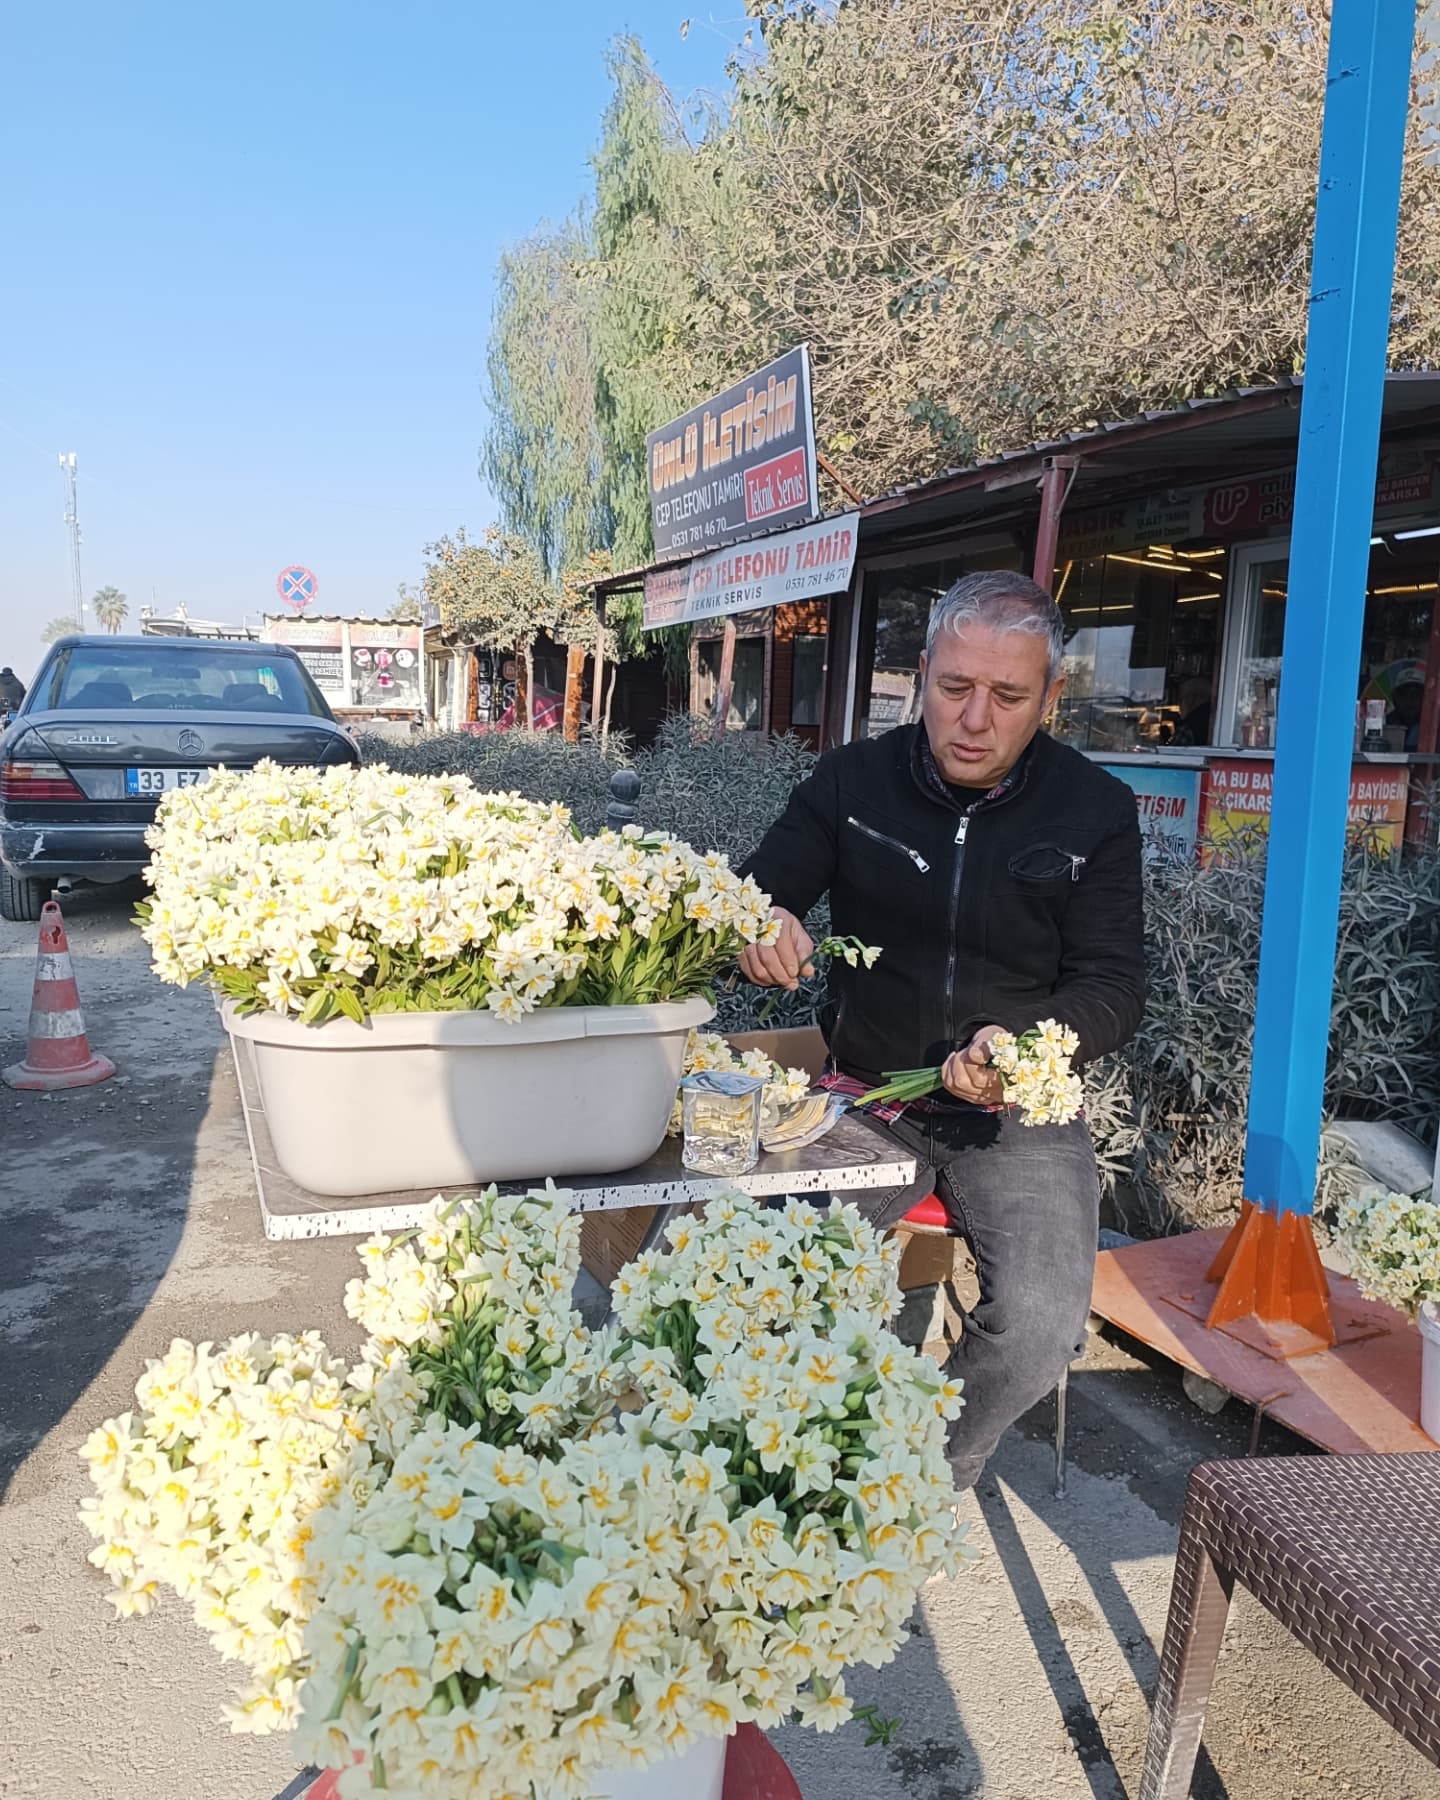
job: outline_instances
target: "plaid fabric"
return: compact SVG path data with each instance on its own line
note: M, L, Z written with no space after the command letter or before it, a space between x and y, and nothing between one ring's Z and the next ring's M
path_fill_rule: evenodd
M926 735L922 730L919 741L919 753L921 769L927 787L938 797L960 807L962 811L968 814L981 804L997 800L1010 790L1024 757L989 790L966 804L960 802L955 790L946 782L934 755Z
M946 1092L942 1095L927 1096L908 1102L892 1101L871 1103L860 1109L880 1122L888 1124L893 1123L906 1113L931 1114L961 1111L999 1112L1003 1107L981 1107L962 1101ZM842 1098L857 1099L868 1090L864 1083L838 1072L831 1072L822 1076L816 1085Z

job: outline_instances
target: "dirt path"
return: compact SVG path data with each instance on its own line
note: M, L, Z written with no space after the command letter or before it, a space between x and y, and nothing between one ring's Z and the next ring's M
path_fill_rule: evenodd
M114 1621L74 1512L85 1486L73 1450L95 1421L122 1408L143 1360L175 1337L319 1325L339 1350L355 1342L339 1301L353 1253L348 1242L271 1244L262 1239L229 1059L207 996L160 987L117 899L77 895L66 911L92 1041L120 1065L119 1080L51 1100L0 1091L0 1331L6 1350L0 1404L0 1795L39 1800L92 1796L115 1800L268 1800L289 1790L297 1769L287 1741L231 1738L217 1720L228 1676L176 1603L144 1621ZM1051 1497L1048 1403L1009 1438L970 1507L981 1560L958 1581L929 1589L905 1650L886 1670L859 1672L851 1688L902 1724L891 1746L866 1748L858 1725L831 1737L780 1734L807 1800L1123 1800L1135 1794L1185 1475L1201 1456L1242 1452L1248 1422L1230 1412L1210 1421L1183 1400L1175 1376L1099 1340L1072 1384L1072 1483L1065 1503ZM1201 1800L1440 1800L1440 1778L1252 1606L1239 1605L1206 1739L1212 1765L1195 1790ZM0 1057L14 1061L23 1045L34 954L34 927L0 926ZM1277 1454L1297 1447L1278 1431L1264 1446Z

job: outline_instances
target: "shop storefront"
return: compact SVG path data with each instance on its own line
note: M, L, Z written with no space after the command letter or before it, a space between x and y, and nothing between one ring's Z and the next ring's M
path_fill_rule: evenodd
M1288 588L1298 386L1294 383L1120 426L925 484L862 509L856 580L831 605L825 743L876 734L915 716L919 702L919 658L932 605L957 577L977 569L1034 570L1043 484L1059 465L1064 484L1049 583L1066 621L1065 689L1052 730L1129 782L1149 823L1179 846L1267 828L1286 610L1306 602ZM1350 817L1356 831L1387 847L1420 822L1410 800L1435 772L1440 684L1440 377L1393 376L1388 386L1354 715L1335 723L1355 741Z
M1035 574L1055 592L1066 624L1065 693L1050 729L1130 782L1148 822L1178 845L1266 829L1286 611L1306 598L1289 590L1289 558L1300 384L1291 380L1107 427L951 473L753 545L779 545L855 521L854 575L830 593L755 580L749 559L737 573L719 551L610 579L609 588L644 586L658 622L690 622L690 709L735 731L793 731L818 748L881 733L917 715L920 657L932 605L961 574L1004 568ZM1335 724L1354 738L1351 822L1378 843L1393 844L1423 823L1415 797L1437 772L1440 677L1440 375L1412 374L1388 378L1354 715Z

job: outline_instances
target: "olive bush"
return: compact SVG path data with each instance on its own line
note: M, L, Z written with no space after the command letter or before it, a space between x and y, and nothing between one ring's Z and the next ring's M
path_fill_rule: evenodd
M1088 1072L1089 1112L1117 1206L1135 1228L1153 1232L1220 1222L1233 1214L1240 1197L1265 877L1263 844L1199 865L1157 853L1146 865L1148 996L1145 1018L1132 1043ZM1393 861L1355 847L1344 867L1324 1107L1329 1117L1390 1119L1428 1138L1440 1113L1440 859L1430 850ZM1322 1207L1333 1191L1333 1154L1327 1145L1319 1188Z
M358 741L365 764L383 763L403 773L420 775L463 774L484 790L517 791L530 801L562 801L585 832L598 830L603 825L611 775L629 761L623 743L613 740L605 752L591 739L573 745L554 732L499 731L482 734L436 732L398 741L372 734L359 734Z

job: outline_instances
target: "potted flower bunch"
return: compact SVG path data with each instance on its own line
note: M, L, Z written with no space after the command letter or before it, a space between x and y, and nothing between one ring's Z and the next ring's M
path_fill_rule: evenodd
M286 1174L316 1193L343 1195L624 1168L645 1160L664 1138L689 1030L713 1016L712 984L743 948L774 933L767 896L719 857L634 828L581 837L565 808L477 790L464 777L420 778L376 768L292 769L266 763L163 796L150 836L149 897L139 916L159 976L179 984L206 977L223 996L226 1029L250 1045L276 1155Z
M298 1729L298 1754L337 1771L345 1797L380 1792L413 1800L656 1800L677 1793L718 1800L726 1737L741 1723L799 1719L823 1731L849 1717L846 1667L891 1659L921 1584L963 1558L943 1440L961 1397L930 1360L899 1344L883 1323L898 1301L894 1251L850 1210L766 1209L736 1193L673 1225L666 1249L630 1264L617 1282L619 1325L591 1335L569 1307L579 1229L562 1192L436 1205L415 1235L365 1245L366 1272L347 1289L347 1310L371 1331L357 1364L346 1370L312 1337L173 1347L139 1382L136 1409L100 1427L84 1448L97 1491L85 1514L122 1613L144 1612L166 1586L187 1598L218 1649L251 1673L230 1721L236 1730Z
M1365 1295L1402 1311L1417 1322L1422 1341L1422 1364L1420 1422L1427 1435L1440 1443L1440 1207L1419 1195L1403 1195L1372 1188L1346 1198L1339 1210L1336 1236L1347 1252L1355 1278Z

